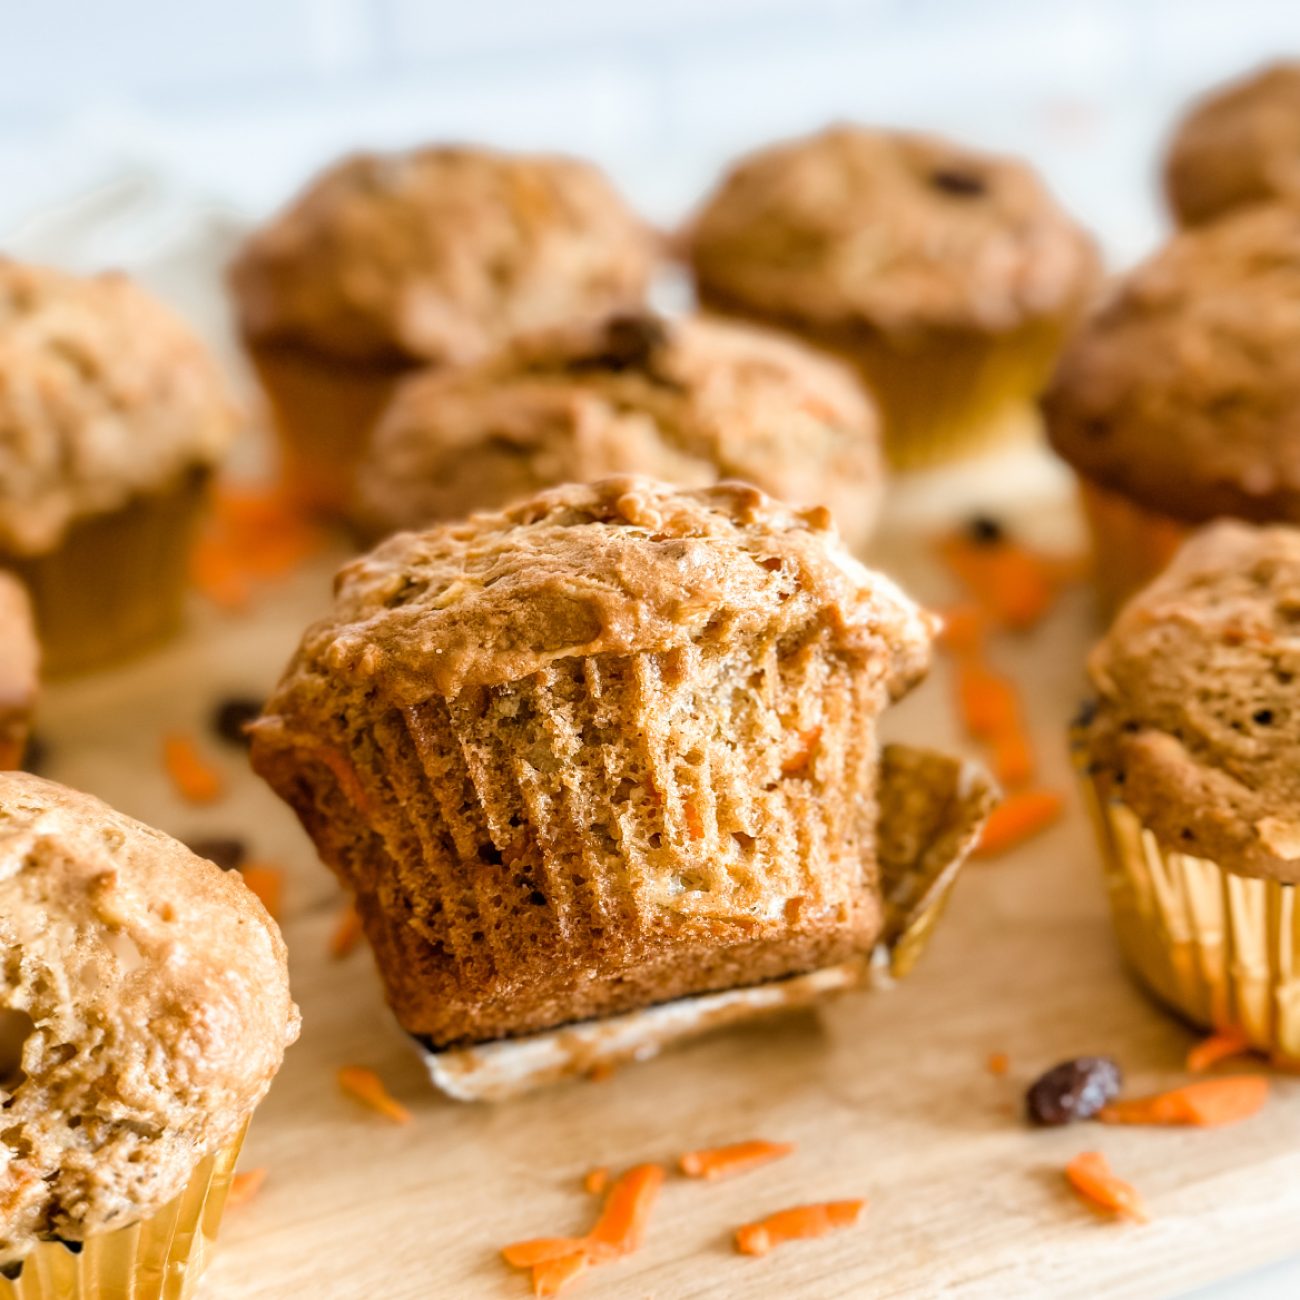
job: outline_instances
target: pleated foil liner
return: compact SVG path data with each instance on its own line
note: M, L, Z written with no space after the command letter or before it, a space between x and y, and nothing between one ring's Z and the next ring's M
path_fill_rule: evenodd
M224 1207L243 1139L243 1133L234 1143L201 1161L182 1193L151 1217L121 1229L88 1236L78 1251L57 1240L40 1244L22 1262L21 1272L15 1280L0 1279L0 1300L185 1300L196 1295L199 1281L212 1256Z
M1300 912L1295 885L1237 875L1206 859L1166 850L1129 807L1107 796L1085 772L1083 779L1085 802L1098 833L1112 917L1122 953L1138 980L1156 999L1187 1020L1206 1029L1240 1028L1255 1046L1285 1065L1300 1065Z
M909 972L932 934L955 880L998 796L992 780L978 765L904 745L889 745L882 752L878 849L886 918L882 935L873 951L851 961L749 987L688 997L608 1018L571 1024L527 1036L438 1052L415 1042L434 1085L455 1100L500 1101L597 1070L649 1059L667 1047L728 1026L805 1006L828 995L862 987L885 988Z

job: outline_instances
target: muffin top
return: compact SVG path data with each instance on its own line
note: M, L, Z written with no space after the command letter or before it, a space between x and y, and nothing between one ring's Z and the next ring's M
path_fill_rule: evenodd
M1167 571L1127 605L1089 660L1089 673L1100 703L1085 729L1087 752L1102 780L1170 849L1208 859L1241 874L1300 882L1300 547L1300 531L1283 526L1259 527L1227 520L1202 529L1182 548Z
M633 471L687 486L742 478L787 501L828 504L843 525L862 535L871 521L881 475L876 415L861 389L835 363L774 333L696 318L669 320L641 312L534 335L477 367L429 372L406 381L378 430L359 474L358 513L365 529L375 535L463 515L471 509L501 506L546 487Z
M300 1025L288 988L285 949L278 930L254 895L239 880L160 832L125 817L91 797L24 773L0 774L0 1037L0 1097L6 1132L0 1151L0 1263L20 1258L45 1236L79 1241L88 1233L120 1227L157 1210L182 1189L199 1160L232 1141L266 1091Z
M635 305L645 293L655 253L654 239L597 169L580 161L553 157L512 155L476 148L436 147L390 156L367 154L350 157L328 169L271 222L253 234L230 270L242 330L256 342L301 344L334 356L387 363L462 362L477 359L519 332Z
M1200 101L1180 123L1169 146L1165 170L1166 191L1177 219L1188 225L1208 221L1230 209L1276 198L1300 198L1300 61L1278 62L1216 91Z
M921 677L927 667L933 622L883 576L869 571L845 551L824 508L791 510L751 486L729 483L687 492L646 478L625 477L553 489L508 509L422 532L398 534L340 571L333 613L309 629L284 681L267 707L269 716L288 708L287 695L316 692L321 677L353 689L379 708L402 707L522 678L559 659L610 654L661 653L703 645L717 649L754 640L776 643L784 633L824 623L829 650L855 655L895 695Z
M174 314L118 272L79 277L0 258L0 548L25 555L54 549L74 520L120 508L138 494L164 489L193 468L217 463L233 437L237 419L215 365L201 344Z
M1044 402L1049 438L1079 472L1152 508L1194 522L1229 514L1259 521L1300 519L1300 207L1279 204L1249 209L1179 235L1127 277L1067 349Z
M39 652L33 624L31 605L25 587L10 573L0 570L0 711L28 706L37 691Z
M698 215L690 234L690 255L706 302L827 328L863 325L891 334L950 328L1000 332L1077 307L1093 289L1099 270L1093 241L1061 210L1031 168L1012 159L979 153L935 137L844 125L751 154L732 169Z

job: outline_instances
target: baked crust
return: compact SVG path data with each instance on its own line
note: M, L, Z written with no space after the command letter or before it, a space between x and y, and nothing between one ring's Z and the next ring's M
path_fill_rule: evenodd
M31 716L38 691L38 673L40 654L34 628L30 601L23 585L12 575L0 569L0 771L20 766L30 730Z

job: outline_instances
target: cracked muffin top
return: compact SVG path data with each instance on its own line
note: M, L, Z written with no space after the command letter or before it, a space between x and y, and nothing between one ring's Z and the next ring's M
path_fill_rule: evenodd
M516 155L469 147L431 147L393 155L362 154L345 159L318 176L287 208L251 236L230 271L242 331L255 342L299 344L338 357L361 361L455 363L478 359L521 332L634 306L644 297L656 253L655 239L596 168L580 161L557 157Z
M1235 208L1279 198L1300 199L1300 61L1277 62L1216 90L1197 103L1179 125L1171 141L1165 165L1165 185L1171 207L1182 225L1201 224Z
M1300 531L1285 526L1258 527L1225 520L1199 531L1180 551L1168 570L1127 605L1089 659L1089 674L1099 702L1081 732L1096 775L1173 851L1211 859L1240 874L1300 882L1300 553Z
M836 363L775 333L700 318L668 319L640 312L532 336L477 367L429 372L406 381L379 427L360 471L356 516L371 537L507 504L547 487L636 472L688 487L741 478L788 502L828 504L848 541L863 541L873 521L882 478L876 413L860 387Z
M191 331L169 310L119 272L82 277L0 258L0 548L26 556L54 549L75 520L120 508L136 496L168 487L189 470L216 465L232 440L237 417L212 358Z
M1054 200L1032 169L1013 159L977 152L936 137L841 124L808 137L769 147L740 160L706 202L689 231L690 257L706 303L824 328L861 325L894 335L929 329L970 329L997 333L1076 309L1093 290L1099 270L1095 245Z
M1060 454L1082 474L1151 508L1194 523L1227 514L1263 522L1300 519L1300 206L1276 205L1248 209L1178 235L1127 277L1069 345L1043 402L1049 438Z
M241 882L162 833L125 817L89 796L27 774L0 773L0 1097L6 1127L0 1149L0 1264L20 1259L43 1237L81 1241L87 1233L121 1227L156 1211L179 1193L202 1158L232 1142L267 1089L298 1029L299 1015L289 995L284 942L259 901Z

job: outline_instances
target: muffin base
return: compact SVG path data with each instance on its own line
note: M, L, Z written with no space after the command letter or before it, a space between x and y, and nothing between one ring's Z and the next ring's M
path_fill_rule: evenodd
M269 404L280 450L280 469L284 486L296 502L315 513L332 518L345 515L350 507L355 471L366 446L370 430L398 386L414 367L401 363L369 364L337 359L304 347L283 344L269 345L247 342L246 346Z
M20 1275L11 1281L0 1277L0 1300L189 1300L197 1291L199 1281L212 1256L223 1211L243 1139L242 1133L233 1143L203 1160L180 1195L150 1218L114 1231L90 1235L76 1254L60 1241L39 1244L23 1261Z
M0 555L0 562L24 581L31 596L42 652L42 667L47 675L61 675L99 667L133 656L174 636L182 622L189 552L198 515L206 499L211 475L208 470L196 470L167 490L133 499L120 509L74 522L57 549L38 556Z
M1165 850L1130 808L1106 795L1085 770L1082 774L1084 801L1098 834L1113 921L1122 953L1139 982L1158 1001L1191 1023L1209 1030L1240 1028L1254 1046L1271 1054L1280 1064L1300 1065L1300 896L1295 885L1236 875L1213 861Z

